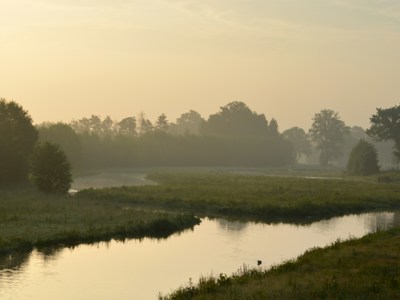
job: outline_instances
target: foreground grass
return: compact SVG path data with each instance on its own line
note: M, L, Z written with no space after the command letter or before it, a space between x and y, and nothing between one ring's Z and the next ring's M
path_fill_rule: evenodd
M164 213L130 209L111 201L103 201L89 200L67 196L44 195L28 187L17 188L0 189L0 253L6 253L15 250L30 250L35 247L58 245L72 245L117 239L151 237L161 238L185 229L190 228L199 223L199 219L187 214Z
M244 270L229 277L222 274L218 277L202 278L197 286L190 284L177 290L168 296L159 298L164 300L181 299L307 299L400 299L400 228L385 232L381 232L368 235L358 240L353 240L342 243L338 242L327 248L310 250L297 259L272 268L268 271L258 270Z
M379 183L375 180L371 179L361 181L353 178L339 179L328 178L324 179L276 176L262 176L207 172L197 173L178 172L176 173L154 173L149 175L149 179L156 181L159 185L132 187L108 188L98 190L88 189L77 194L78 198L112 200L130 205L170 210L171 209L189 211L198 215L217 216L231 216L259 220L305 219L312 220L347 214L400 208L400 185L391 183Z

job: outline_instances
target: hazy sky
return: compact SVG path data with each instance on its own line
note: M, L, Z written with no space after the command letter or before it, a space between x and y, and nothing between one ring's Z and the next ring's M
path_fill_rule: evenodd
M116 119L137 114L143 110L152 120L163 112L173 121L182 113L194 109L206 117L230 101L243 101L256 111L277 119L281 129L296 126L308 128L314 113L324 108L336 110L348 125L368 126L370 117L377 107L389 107L400 103L400 0L141 0L0 0L0 96L17 101L29 111L35 122L50 121L68 121L93 114L108 115Z

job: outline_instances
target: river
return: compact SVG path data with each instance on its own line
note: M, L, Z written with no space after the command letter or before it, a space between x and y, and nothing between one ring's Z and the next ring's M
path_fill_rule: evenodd
M347 239L351 237L360 237L379 228L384 229L400 224L400 213L387 212L345 216L317 222L307 225L281 224L271 224L248 222L234 222L221 219L203 219L201 224L195 228L162 240L148 239L119 242L100 243L92 245L81 245L73 248L49 249L0 257L0 299L157 299L159 292L165 294L191 280L195 283L201 275L206 275L223 273L230 274L243 266L257 267L257 260L261 260L263 268L294 258L311 248L327 246L338 239Z

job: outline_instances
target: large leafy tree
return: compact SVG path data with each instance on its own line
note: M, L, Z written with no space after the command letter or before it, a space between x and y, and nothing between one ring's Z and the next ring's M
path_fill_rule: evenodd
M305 132L304 129L297 127L292 127L292 128L285 130L282 134L283 139L289 141L292 145L296 154L296 158L298 159L303 155L309 156L311 153L311 149L312 149L310 141L309 141Z
M312 141L316 143L316 147L320 152L320 165L328 165L330 161L331 161L341 156L344 143L344 136L349 130L345 124L340 118L337 112L335 112L332 110L325 109L314 115L312 126L309 131L309 135Z
M221 107L219 112L210 116L204 127L205 134L224 136L244 136L267 135L269 134L268 122L263 114L258 114L250 110L250 109L244 102L232 102L222 107Z
M350 154L347 166L347 170L350 174L359 175L368 175L373 174L379 172L378 159L376 148L370 143L362 139L360 139L358 143L354 146Z
M119 135L128 136L132 136L130 137L136 136L137 132L136 131L136 118L134 117L128 117L121 120L121 121L117 123L117 131Z
M198 135L203 127L205 122L205 121L199 113L193 110L191 110L188 112L183 114L178 118L177 119L175 124L171 124L170 129L169 127L169 132L176 135Z
M9 102L4 99L0 99L0 183L16 182L27 179L29 167L29 158L31 153L38 138L38 132L32 124L32 120L27 111L26 111L14 101Z
M41 191L49 193L59 193L64 194L68 192L71 185L72 179L69 162L65 154L57 144L46 142L43 144L38 144L32 156L31 165L31 179Z
M385 109L377 108L377 112L370 118L371 126L366 133L377 141L385 141L390 140L394 141L395 145L394 147L395 149L394 153L400 161L400 105Z

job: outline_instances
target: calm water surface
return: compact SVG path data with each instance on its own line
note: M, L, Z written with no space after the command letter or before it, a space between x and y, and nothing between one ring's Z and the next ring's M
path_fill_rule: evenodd
M400 223L400 213L376 213L336 218L303 226L287 224L276 224L272 225L248 222L232 222L221 219L214 220L204 219L202 223L193 230L174 235L167 239L161 240L147 239L105 243L78 246L73 249L68 248L8 256L0 258L0 299L156 299L159 292L165 294L185 283L191 278L195 283L201 275L225 273L230 274L236 271L245 264L255 268L257 260L262 260L265 268L296 257L312 247L327 245L339 239L347 239L351 237L360 237L378 228L389 228Z

